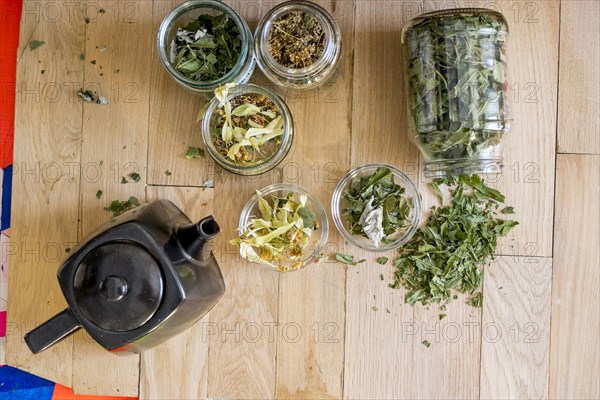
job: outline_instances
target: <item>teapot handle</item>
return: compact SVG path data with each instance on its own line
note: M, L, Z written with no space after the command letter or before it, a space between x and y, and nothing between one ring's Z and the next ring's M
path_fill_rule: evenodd
M80 324L79 323L69 308L67 308L24 336L25 341L30 350L35 354L40 352L55 344L68 335L80 328Z

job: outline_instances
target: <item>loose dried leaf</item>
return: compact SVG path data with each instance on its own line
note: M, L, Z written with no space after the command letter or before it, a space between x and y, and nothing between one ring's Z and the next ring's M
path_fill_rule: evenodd
M353 256L351 255L345 255L341 253L336 253L335 257L338 262L345 264L354 266L367 260L363 259L359 261L355 261Z
M140 205L139 201L136 197L132 196L126 201L114 200L112 201L109 207L103 209L112 213L113 217L115 217L125 212L126 211L136 207Z
M204 157L205 153L203 149L196 147L189 146L187 151L185 155L186 159L195 159L199 158Z
M388 261L389 260L388 257L378 257L380 258L376 258L378 259L376 260L378 264L385 265Z
M41 40L31 40L29 43L30 52L31 51L33 51L46 44L46 42Z

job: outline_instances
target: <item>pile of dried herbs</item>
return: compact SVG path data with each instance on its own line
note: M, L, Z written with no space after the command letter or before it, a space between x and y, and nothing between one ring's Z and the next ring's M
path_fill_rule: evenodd
M342 213L348 225L348 230L355 235L360 235L370 239L373 245L378 247L381 242L393 241L395 236L410 225L412 199L407 197L403 187L394 182L394 175L388 167L379 167L372 175L356 178L342 194L345 204Z
M406 47L409 100L409 106L417 133L418 144L429 160L451 160L490 157L490 148L498 144L504 132L509 129L508 124L506 90L505 42L507 29L504 19L497 13L475 13L471 14L456 14L421 18L407 29L403 37Z
M112 213L113 217L120 215L127 211L140 205L139 201L136 197L132 196L126 201L117 200L113 200L109 207L104 208L104 210ZM96 198L100 198L103 193L99 190L96 194Z
M240 233L240 237L230 241L230 244L239 246L241 256L248 261L258 263L281 272L298 269L304 267L304 259L318 246L318 241L312 239L313 232L319 229L319 224L314 213L307 205L307 195L299 195L297 200L294 194L290 193L284 197L272 196L269 202L257 190L260 217L252 218Z
M462 176L434 180L433 188L443 202L442 192L439 185L446 185L450 193L450 203L437 207L432 207L431 214L425 225L419 228L411 240L400 249L400 256L394 263L394 280L390 287L395 288L403 287L407 289L406 302L412 305L419 302L425 305L432 303L448 303L453 299L453 290L470 295L468 303L474 306L482 306L482 294L481 290L483 266L493 258L498 238L507 234L519 222L500 218L497 214L513 214L512 207L500 208L505 199L500 192L485 185L478 175Z
M172 42L170 59L174 67L187 78L199 81L213 81L227 74L236 64L240 56L241 48L240 31L234 21L227 14L215 15L202 14L183 28L178 28L176 35Z
M323 53L325 46L325 36L322 26L316 17L310 13L294 11L284 15L273 22L272 26L269 32L268 42L269 50L276 62L286 67L298 69L309 66L318 60Z
M284 133L284 120L278 107L266 95L255 93L242 94L227 101L228 89L221 86L214 91L221 102L222 107L215 110L215 129L212 135L214 146L221 155L240 165L255 165L265 161L272 157L282 144L281 137Z

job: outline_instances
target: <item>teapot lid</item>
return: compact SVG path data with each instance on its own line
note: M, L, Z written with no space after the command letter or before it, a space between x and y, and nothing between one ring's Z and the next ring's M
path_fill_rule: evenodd
M85 318L98 327L106 330L119 332L132 330L141 326L151 319L158 309L161 303L163 295L163 278L160 265L153 255L140 245L121 242L110 242L93 249L83 258L76 271L74 278L74 287L75 303Z

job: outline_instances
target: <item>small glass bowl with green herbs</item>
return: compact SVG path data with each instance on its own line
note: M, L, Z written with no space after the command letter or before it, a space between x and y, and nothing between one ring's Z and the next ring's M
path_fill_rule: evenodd
M392 166L381 164L370 164L353 169L341 179L334 191L331 205L334 222L337 228L344 238L356 246L369 251L382 252L398 248L409 240L415 232L419 224L421 215L421 199L414 184L404 173Z
M327 241L329 228L325 210L317 198L305 190L295 185L287 184L274 184L257 191L255 195L246 203L241 213L238 230L240 236L230 241L231 244L239 247L241 256L248 261L262 265L271 270L281 272L295 271L308 265L319 257Z
M208 152L218 165L230 172L240 175L256 175L264 173L274 168L285 158L293 142L293 119L285 102L273 92L254 84L236 85L228 84L215 89L215 96L208 106L202 121L202 139Z
M255 67L253 36L246 23L229 5L217 0L189 0L174 8L164 19L159 29L157 42L160 59L168 72L179 84L195 92L210 93L217 87L227 82L244 83L248 81Z

